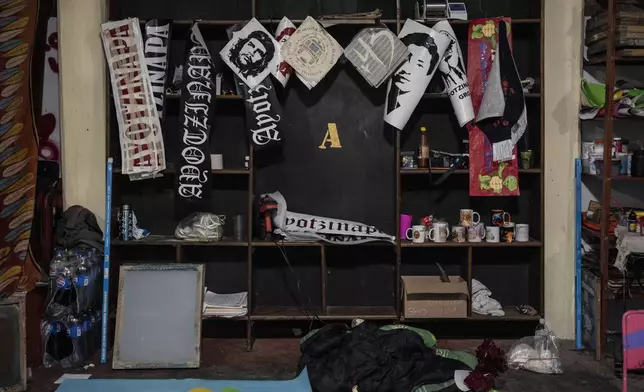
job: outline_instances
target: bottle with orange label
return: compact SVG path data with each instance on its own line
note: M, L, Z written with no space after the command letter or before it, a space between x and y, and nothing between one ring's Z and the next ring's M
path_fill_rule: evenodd
M420 127L421 136L421 140L418 146L418 168L429 168L429 145L427 131L425 127Z

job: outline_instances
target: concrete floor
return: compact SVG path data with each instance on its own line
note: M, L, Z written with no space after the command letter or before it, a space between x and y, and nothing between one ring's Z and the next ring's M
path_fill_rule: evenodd
M100 365L97 356L93 362L96 366L86 370L74 371L57 368L47 369L34 369L28 390L32 392L53 392L58 387L52 383L64 373L91 373L93 378L185 378L218 379L288 379L294 377L299 354L299 341L295 339L258 339L252 352L246 352L244 339L204 339L202 343L201 367L197 369L167 370L143 370L113 371L110 365ZM501 392L552 392L556 391L577 392L617 392L621 390L621 380L614 376L612 366L605 362L596 362L589 353L575 352L573 342L562 342L561 355L565 373L559 376L543 375L520 371L510 371L497 380L497 389ZM438 342L440 347L472 351L480 344L481 340L451 340ZM644 392L644 376L631 376L629 380L629 391ZM501 347L509 347L512 341L496 341Z

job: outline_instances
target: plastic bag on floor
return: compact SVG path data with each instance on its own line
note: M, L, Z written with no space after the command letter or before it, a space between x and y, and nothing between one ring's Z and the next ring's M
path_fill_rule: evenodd
M512 369L522 369L543 374L562 374L563 370L556 341L556 337L553 332L548 329L542 321L541 325L537 329L534 336L525 337L514 343L507 355L508 367Z

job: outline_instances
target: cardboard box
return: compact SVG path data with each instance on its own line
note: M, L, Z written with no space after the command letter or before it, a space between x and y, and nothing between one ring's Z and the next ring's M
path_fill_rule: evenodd
M467 282L459 276L449 276L450 283L442 283L439 276L401 276L402 282L402 288L403 314L405 318L466 318L468 314L468 303L469 291Z

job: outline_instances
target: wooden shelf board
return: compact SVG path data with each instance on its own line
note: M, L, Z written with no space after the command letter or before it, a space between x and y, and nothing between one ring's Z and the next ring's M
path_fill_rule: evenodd
M509 321L537 322L541 317L540 315L530 316L519 313L514 307L509 306L503 308L505 315L501 316L480 315L473 313L471 316L463 318L423 318L419 319L415 318L414 319L401 317L401 321L417 323L428 322L453 321L494 321L502 322Z
M319 307L310 310L305 307L287 306L257 306L253 311L251 315L251 320L313 320L317 319L322 320L351 320L357 318L368 320L396 320L395 310L393 306L327 306L327 315L323 315Z
M247 247L248 243L244 241L235 241L229 238L224 238L218 241L190 241L177 239L171 235L149 235L148 237L138 240L125 241L121 240L114 240L110 243L115 246L150 246L167 245L174 246L178 245L185 246L224 246L243 247Z
M405 248L428 247L439 247L443 248L448 247L459 247L463 248L472 247L541 247L543 243L532 238L530 241L524 242L516 242L510 243L500 242L496 243L481 241L483 242L456 242L450 241L441 243L439 242L434 242L414 243L410 241L405 241L401 242L401 247Z
M217 95L216 98L218 100L243 100L243 96L234 94L236 95ZM175 100L181 99L180 98L180 94L167 94L166 92L165 97L166 99Z
M211 170L211 174L216 175L248 175L251 171L247 169L222 169L220 170ZM177 171L173 168L169 168L161 172L164 174L173 174ZM122 174L121 168L113 168L113 173L118 174Z
M427 93L423 94L423 99L446 99L449 97L447 93ZM524 93L524 97L527 98L537 98L541 97L541 93Z
M414 175L425 174L425 175L429 174L429 170L425 169L413 168L414 169L401 168L399 173L406 175ZM539 174L543 171L539 168L534 168L530 169L519 169L519 174ZM431 170L433 174L438 174L446 172L449 168L432 168ZM469 169L456 169L453 174L469 174Z
M320 22L333 22L337 24L347 24L351 25L374 24L378 21L387 24L394 24L398 21L395 19L378 19L356 18L349 18L345 19L327 19L317 20ZM245 23L245 20L199 20L199 24L203 25L224 26L228 26L240 23ZM540 18L520 18L511 20L513 24L541 24ZM415 19L414 20L421 23L432 24L445 19L446 18L430 18L425 20ZM173 25L190 25L195 21L191 20L172 20ZM278 24L281 19L258 19L261 24ZM450 24L455 25L469 25L470 20L449 20ZM295 24L303 23L304 19L290 19ZM408 18L401 19L400 21L403 25ZM142 24L145 21L141 20Z
M392 243L384 241L380 241L368 242L357 244L346 244L336 243L338 244L323 242L286 242L278 241L276 242L260 240L254 240L251 245L255 247L276 247L280 246L289 247L320 247L324 246L341 247L373 246L387 246L394 247L396 243Z

